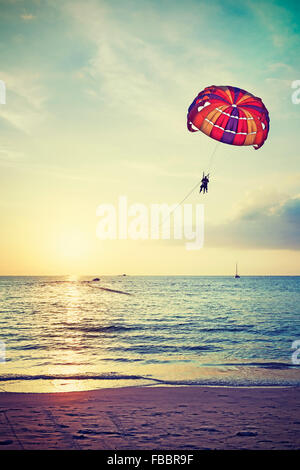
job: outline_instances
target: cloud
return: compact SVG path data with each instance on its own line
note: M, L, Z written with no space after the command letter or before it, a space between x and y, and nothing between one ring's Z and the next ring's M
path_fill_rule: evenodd
M266 201L260 200L260 202L256 201L252 204L246 203L235 218L223 224L207 227L206 234L206 245L233 246L237 248L273 249L300 250L300 195L293 197L283 199L283 196L277 195L272 202L267 197Z
M37 17L32 14L23 14L19 16L21 17L21 19L25 21L30 21L36 18Z
M256 1L248 1L247 5L256 16L258 20L265 28L268 33L273 44L278 49L282 49L286 47L292 47L295 45L299 45L299 35L296 30L296 11L294 12L292 8L288 8L284 5L276 4L277 2L267 0L269 1L259 1L259 5Z
M0 166L12 166L17 164L21 161L22 161L24 155L23 153L9 148L2 145L0 148Z
M41 77L36 73L31 73L20 69L16 69L9 72L1 72L1 78L5 82L6 88L6 104L0 107L0 125L1 123L1 117L7 123L17 129L29 134L36 129L37 125L45 118L45 111L44 107L47 97L44 89L41 84Z
M214 39L205 44L195 40L192 22L196 21L191 11L182 13L186 21L171 12L158 12L148 4L143 4L142 8L137 7L133 13L124 12L125 17L119 14L107 3L101 4L93 2L71 2L64 7L69 17L73 19L77 31L84 35L93 45L93 54L88 64L78 71L78 79L86 81L89 85L89 95L101 97L114 114L116 127L123 118L136 117L142 122L164 131L167 135L171 131L182 131L182 110L186 108L198 90L200 74L203 84L211 82L211 76L234 82L233 67L234 59L228 51L226 59L221 48L215 46ZM197 29L205 26L205 19L211 17L210 6L203 6L197 20ZM189 97L187 90L193 90Z

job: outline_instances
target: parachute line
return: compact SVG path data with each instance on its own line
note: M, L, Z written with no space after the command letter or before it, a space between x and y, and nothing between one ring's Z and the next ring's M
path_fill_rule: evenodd
M185 201L195 190L201 184L202 178L201 176L201 178L197 183L196 185L192 187L192 188L185 196L175 207L161 223L159 226L160 229L166 221L169 220L170 216L177 210L177 208L181 206ZM208 174L210 170L212 164L213 158L220 143L221 142L217 142L213 150L209 159L209 167Z
M214 161L214 157L217 149L220 143L220 141L218 141L215 146L209 159L209 162L208 167L207 174L209 174L212 168L213 163Z

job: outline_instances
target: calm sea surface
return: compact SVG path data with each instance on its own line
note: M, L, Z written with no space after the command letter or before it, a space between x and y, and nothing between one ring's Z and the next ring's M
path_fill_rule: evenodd
M300 339L300 277L243 277L238 280L230 277L163 277L105 276L98 282L84 282L92 278L44 277L0 277L0 339L6 350L6 361L0 363L0 391L64 391L126 386L155 385L230 385L234 386L253 385L300 385L300 366L292 363L292 342ZM130 296L103 290L100 287L130 292Z

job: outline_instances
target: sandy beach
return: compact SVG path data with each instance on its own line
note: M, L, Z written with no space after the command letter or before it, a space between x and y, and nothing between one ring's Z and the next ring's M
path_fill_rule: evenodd
M84 392L54 393L50 394L0 393L0 449L117 449L252 449L295 449L300 447L300 388L234 388L212 387L131 387L119 389L106 389Z

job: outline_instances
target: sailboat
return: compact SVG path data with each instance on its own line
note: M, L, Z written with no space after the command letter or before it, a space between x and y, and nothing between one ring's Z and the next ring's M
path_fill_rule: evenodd
M238 279L241 277L238 275L238 267L236 262L236 271L235 278Z

